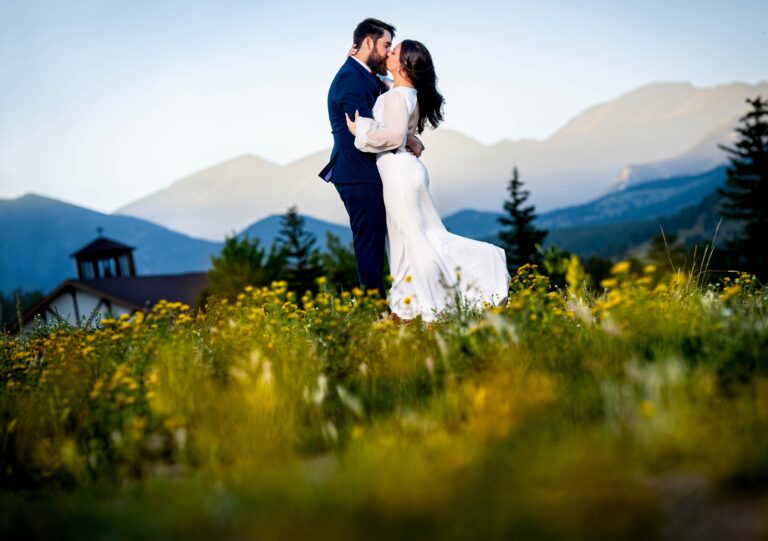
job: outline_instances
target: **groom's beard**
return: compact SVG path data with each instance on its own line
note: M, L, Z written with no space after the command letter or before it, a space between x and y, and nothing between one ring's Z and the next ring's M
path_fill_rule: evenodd
M370 69L379 74L385 76L387 75L386 60L386 56L380 56L375 49L371 51L366 63Z

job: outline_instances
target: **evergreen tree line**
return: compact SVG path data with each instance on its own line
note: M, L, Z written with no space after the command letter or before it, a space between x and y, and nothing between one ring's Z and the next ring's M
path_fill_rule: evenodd
M200 295L204 298L213 294L232 299L242 292L245 285L268 286L274 281L285 281L289 290L303 293L307 290L316 291L317 287L316 279L323 275L327 278L329 287L339 290L349 290L356 286L358 280L354 252L351 246L345 246L338 237L330 232L326 233L326 251L320 251L317 247L317 238L305 228L305 220L293 205L282 218L279 233L272 245L267 249L258 238L250 238L246 235L227 237L221 253L211 257L212 266L208 273L209 287Z

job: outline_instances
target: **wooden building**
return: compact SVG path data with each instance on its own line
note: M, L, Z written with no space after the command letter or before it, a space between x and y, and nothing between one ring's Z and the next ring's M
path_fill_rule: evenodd
M133 254L134 248L101 236L70 256L75 258L78 278L65 280L34 306L22 314L22 331L28 329L38 315L45 322L64 320L72 324L84 321L92 321L100 317L116 317L150 309L160 300L183 303L194 306L200 293L208 285L207 272L198 272L168 275L137 276Z

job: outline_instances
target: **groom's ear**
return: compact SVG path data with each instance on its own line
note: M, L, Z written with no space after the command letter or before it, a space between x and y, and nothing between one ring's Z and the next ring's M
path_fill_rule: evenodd
M363 44L367 46L369 50L373 50L375 44L374 39L370 36L364 37Z

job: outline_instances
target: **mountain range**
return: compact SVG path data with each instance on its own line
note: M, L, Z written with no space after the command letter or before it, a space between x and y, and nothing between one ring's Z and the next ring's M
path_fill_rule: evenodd
M0 290L7 292L17 288L47 292L65 278L77 276L75 261L70 255L96 238L98 228L102 228L106 236L136 248L134 256L138 274L166 274L206 270L210 264L209 256L220 251L221 243L193 238L141 219L124 216L105 214L35 194L28 194L16 199L0 200L0 268Z
M28 194L15 199L0 200L0 244L0 291L6 293L16 289L48 291L67 278L76 277L77 273L74 259L69 256L96 238L100 229L105 236L135 248L134 257L138 274L143 275L204 271L210 268L210 256L221 252L222 243L193 238L142 219L118 215L105 214L36 194ZM259 239L263 246L271 246L278 234L280 227L280 215L271 215L234 234ZM304 216L306 230L318 237L316 247L324 250L327 231L336 234L345 245L351 243L352 235L348 226L341 226Z
M443 128L423 134L426 150L422 157L430 173L430 190L443 217L467 208L493 212L500 210L512 166L516 164L539 212L581 204L610 192L617 192L647 181L701 173L725 162L725 156L716 143L729 143L734 126L747 107L745 99L759 94L768 95L768 81L753 85L738 83L700 88L687 83L658 83L647 85L590 108L573 118L545 141L507 140L487 146L461 133ZM189 235L219 241L231 231L238 231L263 218L297 204L301 213L329 222L345 223L346 215L335 189L316 176L330 156L327 149L283 166L249 155L237 157L177 180L165 188L119 208L114 213L142 218Z
M608 258L644 257L652 239L663 233L671 247L674 243L690 250L693 245L698 246L698 254L701 255L705 244L710 244L715 240L715 248L720 249L739 232L738 224L732 221L722 220L720 211L721 197L713 191L699 202L683 208L672 214L651 218L639 219L623 222L612 222L600 224L588 224L551 230L544 243L545 247L552 246L578 254L583 260L593 256ZM675 235L675 243L671 241Z
M711 193L724 182L726 174L724 165L701 174L684 176L646 182L630 186L623 190L610 192L585 204L567 207L540 214L535 223L537 227L549 230L562 229L588 225L593 226L642 220L670 215L698 202ZM501 213L479 211L466 209L443 219L446 227L454 233L473 238L484 239L495 236L499 228L497 220Z
M13 200L0 200L0 226L7 234L0 237L0 291L8 292L16 288L47 291L63 279L75 275L75 266L69 255L93 239L99 227L107 236L136 247L135 257L139 274L162 274L209 269L211 255L220 251L222 244L189 237L141 219L100 213L37 195L30 194ZM683 240L695 241L712 234L718 217L716 189L725 179L725 168L719 167L705 173L641 183L621 191L607 193L586 204L543 213L536 224L549 230L546 245L555 245L583 256L621 257L656 235L660 224L669 232L682 233ZM497 244L498 213L466 209L443 218L445 225L451 232ZM346 245L352 241L349 226L342 226L304 215L306 230L316 236L318 249L324 247L327 231L337 235ZM236 234L260 239L262 246L271 246L280 230L280 215L271 215L252 224Z
M326 244L326 233L331 233L339 238L343 244L348 245L352 242L352 232L349 226L344 226L327 222L308 216L303 216L305 229L316 237L316 247L320 249L324 249ZM238 234L240 236L246 235L250 238L258 238L263 246L270 246L278 236L281 225L282 215L275 214L262 219L251 225Z
M733 129L745 108L744 98L768 93L768 82L752 85L737 83L699 89L687 83L660 83L645 86L586 110L545 141L505 141L486 146L456 131L441 129L423 134L427 150L423 157L431 176L430 189L450 231L495 243L499 216L512 164L517 164L538 214L537 226L550 230L547 242L586 256L620 257L637 252L662 224L681 233L683 240L706 238L718 215L719 198L712 192L725 178L725 155L716 145L733 141ZM139 274L159 274L206 270L228 234L256 237L269 247L278 233L281 213L296 203L309 231L317 236L320 249L329 230L347 243L351 240L346 214L334 188L316 176L328 157L328 151L322 151L282 167L255 156L241 156L194 173L109 215L34 194L0 202L0 290L48 290L76 271L69 255L95 238L97 228L103 228L105 235L137 248L135 255Z

